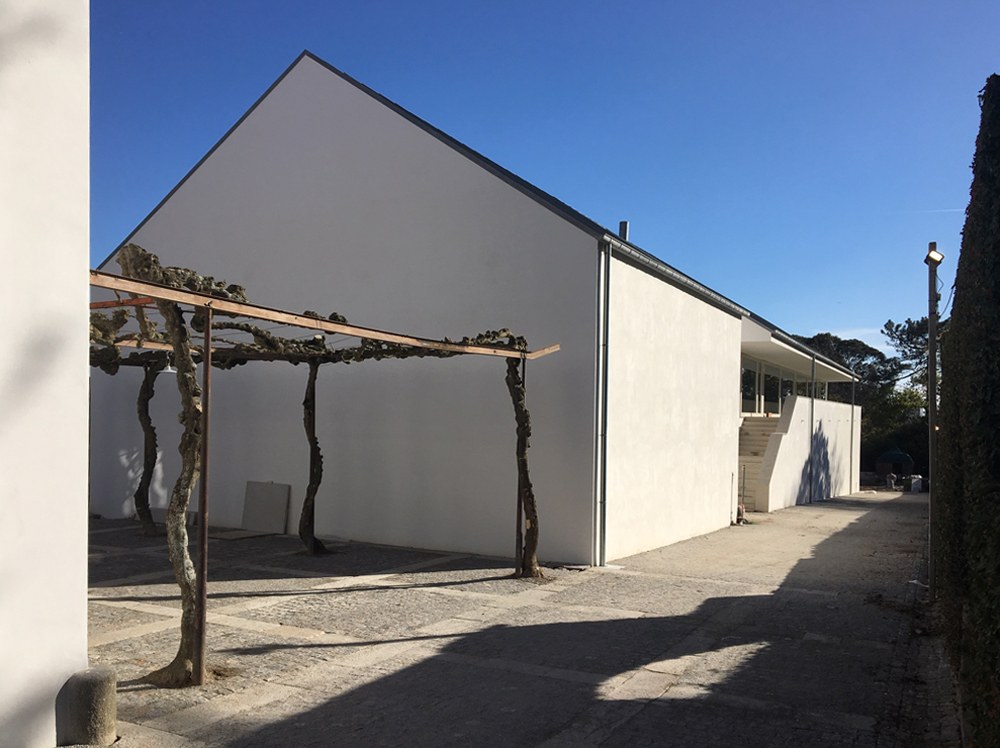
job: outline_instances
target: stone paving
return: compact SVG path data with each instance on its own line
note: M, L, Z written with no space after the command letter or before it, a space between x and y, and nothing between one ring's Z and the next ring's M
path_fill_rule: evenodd
M118 674L119 748L258 746L952 746L960 743L950 672L928 614L923 578L927 496L878 493L845 498L751 517L754 522L625 559L603 569L546 568L542 581L512 579L505 560L349 543L332 544L336 552L316 559L302 554L297 538L278 536L210 540L208 643L212 680L203 687L175 690L151 689L140 677L171 659L178 643L179 603L161 538L146 538L131 521L93 521L91 530L90 663L113 666Z

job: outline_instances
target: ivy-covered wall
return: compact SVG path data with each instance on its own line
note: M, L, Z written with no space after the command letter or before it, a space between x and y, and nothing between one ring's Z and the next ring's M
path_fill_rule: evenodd
M935 578L958 672L965 715L971 727L974 746L1000 746L1000 218L1000 75L991 75L981 95L982 117L973 166L973 179L956 279L953 314L942 352L942 387L938 454L933 485L933 513Z

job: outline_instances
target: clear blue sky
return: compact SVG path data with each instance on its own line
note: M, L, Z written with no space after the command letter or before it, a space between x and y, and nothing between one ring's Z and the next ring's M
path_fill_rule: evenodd
M911 0L826 2L798 0L760 2L556 0L481 2L450 0L340 2L336 0L92 0L92 263L97 264L127 235L305 48L610 229L630 219L633 242L792 333L828 331L878 344L883 322L927 313L926 267L922 262L929 240L944 252L942 304L947 301L957 261L979 118L977 94L989 73L1000 72L1000 4L996 0L950 3Z

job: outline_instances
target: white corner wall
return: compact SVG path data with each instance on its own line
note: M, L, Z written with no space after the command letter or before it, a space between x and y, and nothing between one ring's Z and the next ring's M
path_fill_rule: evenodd
M619 558L703 534L728 525L732 518L735 473L738 456L740 337L740 320L629 264L613 258L611 270L608 391L607 460L607 559Z
M464 336L506 326L526 337L533 348L559 342L562 351L527 364L527 400L533 428L529 461L539 508L542 559L583 563L591 562L594 433L597 240L316 62L305 57L141 227L133 239L171 265L181 265L246 286L251 302L296 311L340 312L357 324L435 338ZM318 534L391 544L512 556L516 491L515 430L502 359L467 357L323 366L317 383L318 431L326 472L317 501ZM240 526L246 480L273 481L292 485L289 527L296 528L309 470L301 407L307 370L286 364L253 363L213 375L212 518L219 525ZM92 507L109 516L129 515L140 436L134 408L139 376L129 372L112 377L93 372ZM152 502L163 506L177 471L176 394L168 377L159 378L154 406L163 468Z
M89 166L89 10L87 1L5 0L0 17L0 218L6 279L2 315L7 329L6 352L0 359L0 448L3 519L0 532L0 746L24 748L55 746L55 698L70 674L87 667L87 503Z
M784 404L778 427L769 440L762 463L758 487L758 510L769 511L850 494L859 490L861 406L816 399L814 412L809 398L792 396Z

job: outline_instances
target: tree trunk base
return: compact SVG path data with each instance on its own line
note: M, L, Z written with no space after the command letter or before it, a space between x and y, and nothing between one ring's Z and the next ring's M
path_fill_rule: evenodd
M301 538L302 539L305 547L305 553L310 556L328 555L332 552L327 548L323 542L317 538L312 538L311 541Z
M168 665L144 676L141 681L162 688L185 688L193 685L193 664L190 659L177 657Z
M526 578L543 579L545 577L541 569L538 565L525 569L523 568L514 573L514 578Z

